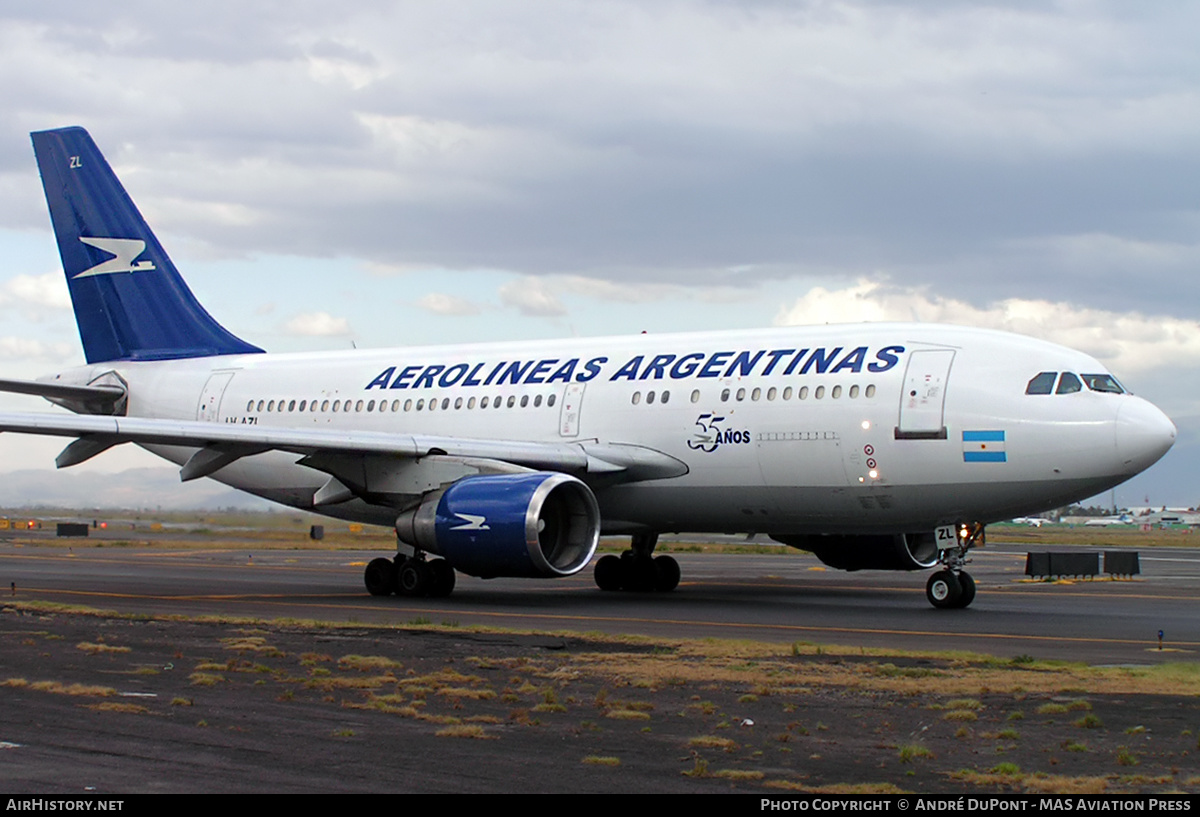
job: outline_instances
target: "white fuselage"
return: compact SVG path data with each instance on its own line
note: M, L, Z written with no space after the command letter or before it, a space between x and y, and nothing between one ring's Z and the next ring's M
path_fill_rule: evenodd
M921 531L958 521L989 521L1042 511L1096 494L1131 477L1161 457L1174 441L1174 427L1159 410L1135 395L1082 390L1068 394L1026 395L1027 382L1040 372L1104 373L1106 368L1088 355L1030 338L970 328L914 324L860 324L737 332L423 347L315 354L254 354L139 363L110 362L63 373L62 382L86 383L113 371L129 385L128 416L306 429L385 432L510 441L629 443L658 451L686 464L686 475L606 485L602 475L591 480L607 532L635 530L792 533ZM307 508L329 475L298 463L297 455L273 452L241 459L213 474L225 484L296 507ZM355 500L319 508L329 515L383 524L394 521L397 508ZM186 449L151 449L180 464L192 453Z

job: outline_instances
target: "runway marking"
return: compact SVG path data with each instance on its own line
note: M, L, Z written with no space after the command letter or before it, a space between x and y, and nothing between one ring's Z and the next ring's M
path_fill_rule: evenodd
M530 613L469 610L460 608L390 607L387 611L426 616L436 615L442 617L457 615L497 619L564 621L588 623L635 623L697 628L738 629L808 633L848 634L894 636L915 636L1019 642L1096 644L1142 646L1151 651L1151 639L1126 639L1105 637L1057 636L934 630L820 626L795 624L747 623L622 616L593 616L545 613ZM155 600L166 601L238 601L269 606L288 605L314 609L355 610L378 612L383 608L377 606L312 604L297 600L313 596L300 597L277 594L248 596L240 595L156 596L82 591L38 590L51 595ZM1200 648L1200 641L1171 641L1172 648ZM358 594L316 596L315 598L335 598L358 597ZM285 598L292 599L286 602L277 600Z

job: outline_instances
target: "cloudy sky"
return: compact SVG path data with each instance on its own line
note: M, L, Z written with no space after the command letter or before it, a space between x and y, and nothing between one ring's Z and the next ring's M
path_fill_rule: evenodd
M862 320L929 320L1006 328L1080 347L1105 361L1128 386L1165 408L1180 428L1180 443L1155 469L1115 492L1118 504L1197 504L1200 486L1191 458L1200 452L1200 319L1195 272L1200 266L1200 7L1154 2L660 2L444 0L438 3L218 2L11 2L0 13L0 248L0 371L25 378L83 361L27 133L76 123L89 129L206 307L239 337L279 351ZM0 470L48 468L61 443L0 438ZM115 471L154 464L150 456L121 449L79 468ZM38 408L36 399L7 397L5 410ZM174 471L162 467L164 492L176 490Z

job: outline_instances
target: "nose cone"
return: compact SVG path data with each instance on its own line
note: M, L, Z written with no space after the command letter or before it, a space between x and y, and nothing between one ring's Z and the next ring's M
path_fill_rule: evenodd
M1160 459L1173 446L1176 435L1176 428L1170 419L1154 405L1140 398L1131 396L1124 401L1117 414L1115 434L1117 451L1123 465L1131 475L1141 472Z

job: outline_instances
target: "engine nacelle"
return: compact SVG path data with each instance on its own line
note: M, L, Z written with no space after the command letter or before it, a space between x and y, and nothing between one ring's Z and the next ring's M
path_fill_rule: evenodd
M600 525L599 507L590 489L581 481L564 473L534 472L521 474L484 475L461 478L442 491L428 496L416 509L400 515L395 525L400 540L445 558L456 570L479 577L557 577L575 574L589 563L598 544Z
M918 570L932 567L938 563L938 550L933 532L909 534L857 535L772 535L773 539L795 548L811 551L823 563L836 569L854 571L866 569L889 570Z

